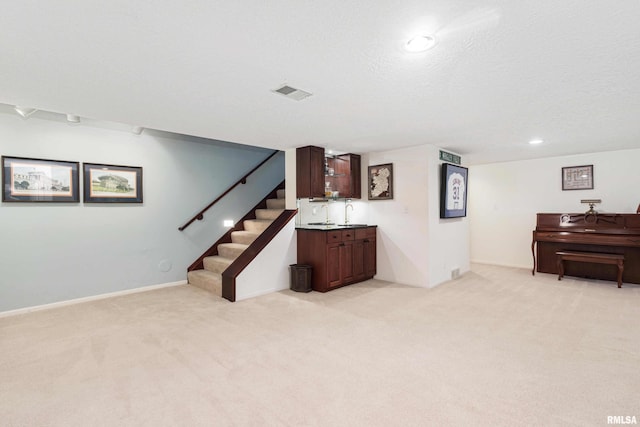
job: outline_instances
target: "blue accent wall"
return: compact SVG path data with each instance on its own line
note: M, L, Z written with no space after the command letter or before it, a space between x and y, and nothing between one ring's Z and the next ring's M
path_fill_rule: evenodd
M279 153L256 174L208 212L203 221L198 221L181 233L178 228L247 172L269 155L272 150L147 130L141 135L83 124L71 126L61 122L39 119L25 120L13 114L0 114L0 155L143 167L144 202L140 204L31 203L0 203L0 312L148 286L186 280L186 268L226 231L221 222L225 219L238 220L284 178L284 153Z

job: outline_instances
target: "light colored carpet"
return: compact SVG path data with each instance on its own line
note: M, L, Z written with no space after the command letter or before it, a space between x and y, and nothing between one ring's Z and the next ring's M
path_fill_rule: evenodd
M0 319L0 425L7 426L433 426L606 425L608 415L640 416L640 286L626 284L619 290L613 282L585 281L567 277L559 283L555 276L540 274L533 277L527 270L475 265L472 273L430 291L373 280L324 294L285 291L231 304L193 286L180 286Z

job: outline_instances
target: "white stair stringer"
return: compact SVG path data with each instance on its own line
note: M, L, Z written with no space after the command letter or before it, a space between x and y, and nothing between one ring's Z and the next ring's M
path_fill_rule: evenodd
M245 220L243 223L244 230L234 231L231 234L232 243L225 243L217 245L218 255L206 257L203 261L204 269L195 270L188 272L188 283L213 293L218 296L222 296L222 274L227 267L273 222L283 211L285 206L284 195L284 190L277 190L278 199L267 199L267 209L258 209L255 211L256 219L252 220Z

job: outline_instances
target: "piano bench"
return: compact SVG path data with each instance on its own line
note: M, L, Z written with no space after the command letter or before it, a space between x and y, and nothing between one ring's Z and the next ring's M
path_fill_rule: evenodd
M624 255L616 254L572 251L556 251L557 259L557 264L559 276L557 280L561 280L564 275L564 261L571 261L602 264L617 265L618 271L617 280L618 284L618 288L622 288L622 277L624 269Z

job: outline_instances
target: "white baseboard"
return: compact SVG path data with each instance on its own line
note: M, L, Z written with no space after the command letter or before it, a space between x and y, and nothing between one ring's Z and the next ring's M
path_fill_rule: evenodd
M0 318L23 314L38 311L51 309L71 305L92 301L104 299L131 294L155 290L170 287L182 285L186 285L188 281L184 280L183 281L171 282L162 284L146 286L137 288L124 290L115 292L86 297L52 303L41 305L0 312Z
M502 263L490 261L475 260L471 260L471 264L496 265L494 266L507 267L514 268L527 269L531 270L532 266L533 265L526 265L514 264Z

